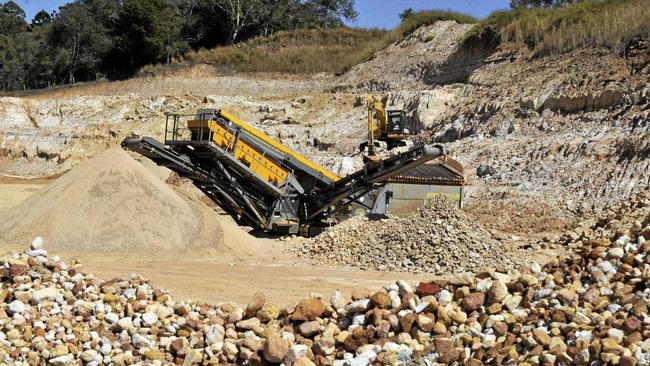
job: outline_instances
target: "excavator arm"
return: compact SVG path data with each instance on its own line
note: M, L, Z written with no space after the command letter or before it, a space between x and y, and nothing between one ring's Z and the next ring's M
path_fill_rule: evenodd
M380 98L374 95L370 94L367 98L368 146L368 156L372 157L377 156L374 149L375 139L376 137L380 137L386 133L388 129L386 114L384 108L384 106Z

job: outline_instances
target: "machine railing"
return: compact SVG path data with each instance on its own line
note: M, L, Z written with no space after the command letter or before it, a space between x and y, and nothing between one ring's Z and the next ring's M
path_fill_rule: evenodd
M180 142L202 141L214 144L226 152L239 157L238 161L243 162L248 162L247 167L255 171L264 171L267 173L273 173L273 170L267 167L262 159L267 157L266 151L257 151L261 157L251 153L246 149L236 150L242 129L234 125L228 125L218 122L214 113L196 113L198 114L186 115L172 114L166 115L165 128L165 138L164 143L167 145ZM285 181L274 184L280 188L283 183L294 177L294 169L281 161L274 159L274 163L278 165L288 173L288 177ZM227 144L219 146L213 138L220 135ZM209 127L211 121L220 125L223 129L213 129ZM189 121L199 122L190 127Z

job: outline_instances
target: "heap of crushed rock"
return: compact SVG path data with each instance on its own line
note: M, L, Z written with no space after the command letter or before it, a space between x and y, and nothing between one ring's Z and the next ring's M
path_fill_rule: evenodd
M414 362L477 365L489 364L548 365L560 364L633 366L650 364L650 240L650 199L641 195L632 207L645 219L623 227L613 222L595 224L587 235L593 238L576 246L575 253L552 261L543 267L534 264L510 273L484 272L420 284L414 288L401 280L374 293L354 291L350 302L337 290L326 302L316 294L290 308L279 308L267 302L262 294L258 294L245 306L230 303L214 305L177 301L138 276L104 281L83 272L79 264L63 262L56 257L48 257L39 239L24 253L0 259L0 304L0 363L114 365L141 364L262 364L355 366L409 364Z
M408 217L374 220L363 217L356 217L335 227L305 243L296 250L298 255L306 256L321 262L354 266L365 270L396 271L439 274L489 268L508 269L517 266L517 260L510 257L502 244L492 238L491 234L467 217L446 197L438 196L430 201L427 205Z

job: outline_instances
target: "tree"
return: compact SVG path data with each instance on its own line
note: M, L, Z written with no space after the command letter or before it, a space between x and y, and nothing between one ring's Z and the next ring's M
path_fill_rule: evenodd
M312 27L316 26L324 28L336 28L344 25L343 19L354 20L358 17L358 13L354 8L354 0L308 0L303 2L299 2L302 6L302 26Z
M7 35L11 35L26 31L27 31L28 27L25 21L25 11L13 1L10 1L4 4L0 3L0 34Z
M403 21L414 14L414 12L413 8L410 7L406 9L401 13L399 15L400 20Z
M82 71L86 74L86 78L92 78L97 68L110 43L106 29L93 18L88 6L81 2L74 2L64 6L50 28L49 39L51 46L55 47L56 60L59 65L63 64L66 74L66 78L69 83L75 83L77 73Z
M112 77L126 77L131 75L139 68L147 64L164 61L171 62L172 58L181 54L187 50L187 45L182 36L182 21L179 9L166 0L124 0L116 23L112 32L115 39L114 45L104 63Z
M52 19L51 15L46 11L44 10L40 10L34 17L31 23L32 27L39 27L49 23L53 20Z
M231 44L235 43L242 30L256 22L261 11L263 4L261 0L211 0L212 5L224 13L228 20L228 33L229 31L228 43Z
M18 57L15 45L11 38L5 35L0 35L0 88L4 91L9 90L13 90L24 87L23 78L24 80L24 69Z

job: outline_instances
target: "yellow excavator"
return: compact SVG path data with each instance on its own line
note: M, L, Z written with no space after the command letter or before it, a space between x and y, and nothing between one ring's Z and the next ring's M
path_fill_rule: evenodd
M396 147L405 146L412 147L413 143L408 138L419 133L421 129L411 120L407 118L403 110L385 110L384 104L378 96L370 94L367 98L367 115L368 141L360 146L363 151L367 145L368 151L365 161L370 162L379 160L376 153L375 148L380 147L390 150Z

